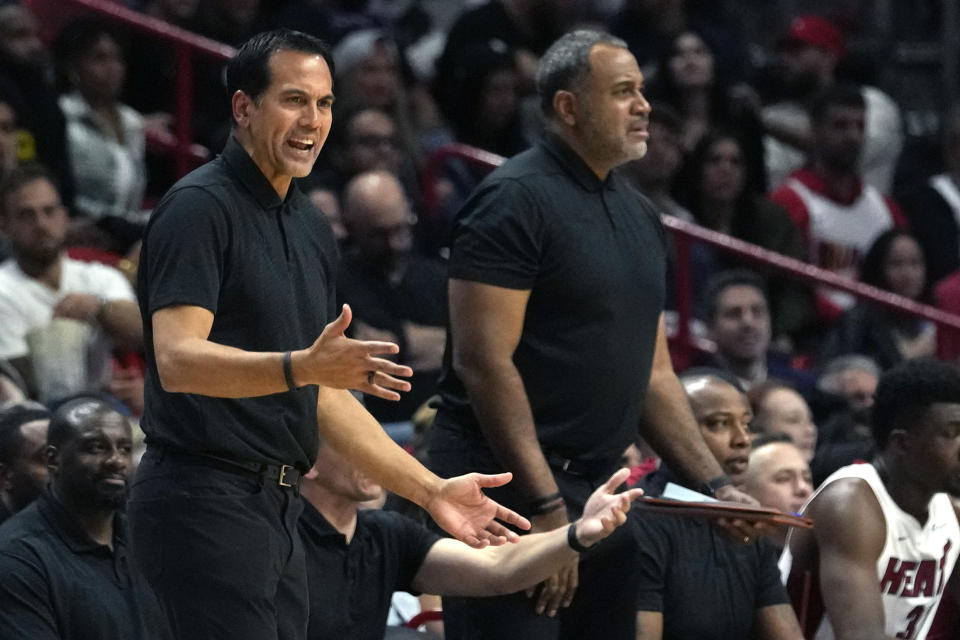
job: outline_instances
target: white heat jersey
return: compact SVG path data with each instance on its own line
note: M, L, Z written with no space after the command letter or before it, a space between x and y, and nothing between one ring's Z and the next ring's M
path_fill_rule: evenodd
M928 506L928 518L923 526L911 515L902 510L889 495L874 466L870 464L854 464L840 469L827 478L807 504L832 482L844 478L859 478L866 481L877 498L886 522L886 540L876 565L885 615L885 633L889 636L905 640L924 639L932 623L941 595L950 577L960 549L960 528L953 505L949 497L943 493L934 495ZM834 634L826 614L817 628L814 640L833 640ZM792 558L788 545L779 562L784 582L790 573Z

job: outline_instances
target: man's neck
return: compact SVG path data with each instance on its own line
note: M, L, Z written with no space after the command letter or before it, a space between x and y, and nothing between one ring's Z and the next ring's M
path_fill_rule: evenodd
M821 160L814 160L813 169L823 180L827 188L828 194L841 202L853 200L861 187L861 180L855 170L830 166Z
M116 513L116 509L94 507L79 504L65 492L54 486L54 492L57 498L67 511L75 517L82 530L95 542L113 549L114 533L114 521Z
M766 377L767 370L765 358L761 358L756 360L744 360L727 358L718 353L717 358L727 369L740 379L748 382L752 385L763 381Z
M60 288L63 261L62 256L58 256L53 262L44 264L18 256L17 259L17 264L21 271L28 276L45 284L56 291Z
M550 127L550 130L568 145L601 181L605 180L612 169L619 164L608 159L593 157L587 144L576 135L568 128L555 125Z
M918 485L915 480L915 476L890 460L884 453L880 453L872 464L877 470L889 495L902 510L911 515L923 526L926 522L928 515L928 505L935 493Z
M325 487L314 482L307 480L301 484L301 493L308 502L319 511L331 526L344 536L348 544L352 539L356 529L358 508L355 501L332 492Z

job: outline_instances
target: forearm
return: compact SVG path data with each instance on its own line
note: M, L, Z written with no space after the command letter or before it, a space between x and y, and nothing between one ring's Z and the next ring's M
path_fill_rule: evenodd
M389 490L402 496L423 507L437 494L440 479L394 442L383 430L379 424L353 396L350 392L321 386L319 390L317 413L320 436L365 474Z
M493 453L504 469L514 473L513 485L520 494L531 499L555 493L558 488L538 442L533 416L521 377L511 359L498 362L488 361L457 368L465 385L485 438Z
M112 300L103 303L98 313L97 318L104 330L122 347L132 349L140 349L143 345L143 334L141 314L136 303L128 300Z
M263 396L288 390L282 370L282 352L252 352L220 344L202 338L185 338L174 345L157 352L157 364L162 386L166 391L197 394L225 398L239 398Z
M722 469L706 445L700 433L682 385L673 372L654 369L652 373L644 409L645 438L657 453L670 465L671 469L695 484L703 483L722 475Z

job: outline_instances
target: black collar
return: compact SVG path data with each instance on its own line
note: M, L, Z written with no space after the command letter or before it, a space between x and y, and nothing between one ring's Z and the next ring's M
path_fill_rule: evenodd
M331 525L326 519L308 500L304 500L304 510L301 516L301 524L306 530L307 535L314 540L318 541L324 541L328 540L337 542L345 548L349 546L347 542L346 537ZM353 536L356 537L356 530Z
M110 554L110 548L93 540L82 528L75 518L48 487L37 499L38 510L54 531L74 553L82 553L103 550ZM119 550L124 544L124 523L122 517L118 511L114 518L114 551Z
M586 163L561 137L554 133L547 131L541 144L566 172L584 189L590 192L597 192L606 187L612 187L611 177L613 172L608 173L606 180L601 181L596 174Z
M236 181L250 192L261 207L268 211L281 206L284 202L266 177L237 139L231 134L225 146L221 156L235 177ZM294 188L292 181L287 195L288 199Z

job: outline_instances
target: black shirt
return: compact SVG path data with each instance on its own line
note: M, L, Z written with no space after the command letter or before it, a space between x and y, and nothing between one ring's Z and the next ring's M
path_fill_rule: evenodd
M394 591L412 591L411 584L429 550L440 537L414 521L395 512L364 510L359 512L355 533L349 544L343 535L336 531L310 503L305 501L305 508L298 525L305 549L310 607L308 639L348 638L352 640L377 639L383 638L391 597Z
M310 347L335 314L336 245L328 223L293 182L283 201L235 138L230 138L221 156L180 180L160 202L145 233L138 276L138 295L142 312L147 365L143 426L148 442L247 461L294 464L304 471L312 465L318 445L316 415L317 387L311 386L294 391L251 398L228 399L192 394L166 392L160 385L154 353L151 314L172 305L195 305L214 312L210 341L251 351L279 352Z
M113 549L95 542L84 532L74 518L50 492L45 492L32 504L7 521L0 529L0 637L36 640L168 639L167 624L152 590L137 572L128 554L123 518L118 515L115 519Z
M530 291L521 339L513 358L524 382L542 448L566 457L590 462L615 461L634 438L652 365L658 323L664 300L666 256L665 234L653 204L633 189L616 169L602 183L581 158L558 138L553 136L499 166L475 191L457 217L449 269L449 277ZM479 429L463 386L452 368L449 341L440 388L443 404L435 424L455 434L456 439L479 438ZM436 434L434 443L441 443L443 434Z

